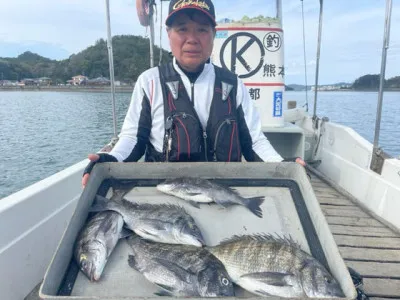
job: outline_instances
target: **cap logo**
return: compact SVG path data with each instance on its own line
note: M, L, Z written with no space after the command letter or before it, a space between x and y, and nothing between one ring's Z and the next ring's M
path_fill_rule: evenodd
M183 8L187 6L196 6L200 8L205 9L209 12L210 8L208 4L203 1L193 0L180 0L173 6L173 10L175 10Z

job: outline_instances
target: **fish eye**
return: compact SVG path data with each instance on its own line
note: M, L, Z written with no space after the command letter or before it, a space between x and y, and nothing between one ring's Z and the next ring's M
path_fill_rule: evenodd
M222 284L226 286L229 285L229 280L228 279L224 277L224 279L223 277L221 281L222 283Z

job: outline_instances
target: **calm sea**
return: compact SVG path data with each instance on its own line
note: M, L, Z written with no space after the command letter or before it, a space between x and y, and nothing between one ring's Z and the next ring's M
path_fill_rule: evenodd
M88 153L95 152L108 142L113 134L111 97L109 93L5 92L0 92L0 198L4 197L86 158ZM376 107L378 96L377 92L319 92L318 113L320 117L328 115L331 121L351 126L369 141L373 141L374 133ZM400 155L400 92L387 92L384 96L381 130L380 143L387 152L396 157ZM122 122L128 107L131 95L127 93L116 94L118 121L118 128L121 128ZM297 100L299 107L305 103L305 92L286 92L285 96L286 100ZM312 110L313 94L309 93L310 113Z

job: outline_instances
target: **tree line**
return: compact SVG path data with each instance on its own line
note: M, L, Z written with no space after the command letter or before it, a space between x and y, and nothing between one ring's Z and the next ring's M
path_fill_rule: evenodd
M90 78L105 77L109 78L109 68L107 42L103 39L98 39L95 44L76 54L71 55L69 58L62 60L52 60L31 52L27 51L15 58L0 58L0 79L18 81L27 78L33 78L48 77L52 79L53 84L64 83L72 77L78 75L83 75ZM150 57L149 40L140 36L126 35L119 35L113 37L112 41L115 79L128 83L134 83L140 74L150 67ZM158 64L160 57L160 47L154 46L154 64ZM166 51L162 49L162 61L165 62L172 60L170 54Z
M356 79L352 86L353 89L358 90L376 90L379 88L380 82L380 78L379 74L368 74ZM384 81L384 85L385 89L400 89L400 76L398 76L391 78L387 79Z
M58 61L49 59L28 51L15 58L0 58L0 79L18 81L27 78L34 78L47 77L51 78L53 84L64 83L72 77L78 75L83 75L90 78L105 77L109 77L109 69L107 43L104 39L99 39L95 44L76 54L71 55L69 58ZM150 59L149 40L140 36L128 35L117 35L112 38L113 47L114 67L115 79L127 83L134 83L142 72L150 67ZM373 74L370 74L359 77L354 82L350 88L356 90L377 90L379 87L379 75ZM400 76L385 80L385 88L390 89L400 89ZM158 64L160 57L160 47L154 46L154 63ZM171 60L170 54L162 48L162 62L166 62Z

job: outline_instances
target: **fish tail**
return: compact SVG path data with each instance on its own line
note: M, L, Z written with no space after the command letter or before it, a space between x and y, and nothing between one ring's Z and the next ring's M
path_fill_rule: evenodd
M119 208L118 210L119 205L113 201L111 201L106 198L99 195L96 195L93 203L89 210L89 212L99 212L108 210L112 210L118 212L119 212Z
M263 213L261 207L260 208L261 204L265 201L264 196L259 196L255 197L247 198L248 201L246 206L251 212L257 216L257 217L262 218Z
M121 202L124 197L128 192L128 191L120 189L114 189L113 192L113 194L110 200L117 202Z

